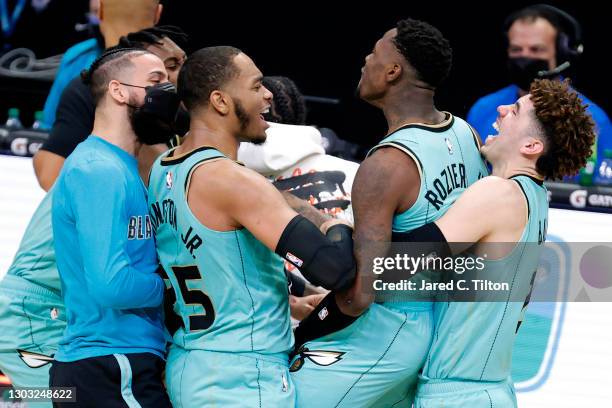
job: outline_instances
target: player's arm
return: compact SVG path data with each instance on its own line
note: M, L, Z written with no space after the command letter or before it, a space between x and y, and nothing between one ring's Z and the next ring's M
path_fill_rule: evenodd
M305 218L307 219L320 228L326 221L330 220L330 218L325 216L318 210L306 201L298 197L287 191L282 191L281 193L290 207Z
M81 142L91 133L94 116L93 103L87 87L81 83L75 83L81 79L77 78L68 84L61 96L57 109L56 118L47 140L39 151L34 155L33 164L36 176L41 187L46 191L50 189L59 175L64 163L65 159L76 147Z
M336 297L338 306L343 313L353 316L359 316L374 300L373 282L376 278L372 270L372 260L376 257L384 257L388 253L394 215L410 208L418 195L420 184L420 176L416 163L406 154L398 149L390 148L380 148L367 158L360 166L353 183L352 201L355 223L354 243L357 266L357 277L353 286L348 292L340 294Z
M405 211L413 205L420 187L420 176L416 163L405 153L395 148L380 148L367 158L360 166L353 182L352 203L355 222L354 247L357 266L357 276L353 285L349 290L342 292L330 292L300 324L295 332L296 349L308 341L341 330L349 325L361 314L365 311L374 300L373 285L375 278L372 269L372 258L387 256L390 246L393 216L399 212Z
M66 187L69 192L78 235L79 247L83 261L85 282L92 297L102 306L119 309L154 307L161 305L164 288L163 279L156 273L157 263L152 263L149 270L137 270L133 268L132 262L126 251L128 239L127 187L124 176L119 169L112 166L102 166L93 161L89 166L71 170L66 176Z
M325 235L312 223L291 209L278 190L262 176L227 160L220 160L207 166L217 166L217 171L225 177L208 177L199 181L203 166L194 171L189 193L189 206L194 208L194 200L205 198L208 204L215 208L215 212L227 214L236 228L245 227L263 244L299 268L306 278L314 284L331 289L338 289L350 286L354 277L355 269L352 250L352 228L335 221L336 225L329 226Z
M446 251L456 254L465 250L475 243L490 241L489 237L494 233L523 226L525 219L519 215L524 213L525 200L516 182L498 177L488 176L478 181L468 188L439 220L425 225L409 233L393 233L393 240L397 242L447 242L452 244Z

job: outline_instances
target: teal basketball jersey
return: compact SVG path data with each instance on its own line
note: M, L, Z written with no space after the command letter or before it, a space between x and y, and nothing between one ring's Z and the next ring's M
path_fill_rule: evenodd
M256 353L269 355L289 352L294 344L289 312L287 283L282 259L262 244L246 228L229 231L215 231L201 224L192 212L187 202L191 176L198 167L207 165L211 160L228 160L223 154L213 148L202 147L180 156L174 156L174 149L155 160L150 176L149 189L150 212L160 262L176 294L174 312L182 318L183 325L173 335L174 343L183 348L236 353Z
M422 375L422 380L445 380L484 381L491 382L508 380L510 373L513 344L528 303L546 232L548 208L547 190L543 184L525 176L520 175L511 178L518 183L526 198L528 213L528 220L518 243L514 245L508 255L498 260L484 259L484 268L478 275L483 278L489 277L496 282L509 282L509 291L497 296L505 296L495 302L438 302L435 306L435 330L433 342Z
M444 111L446 118L442 123L436 125L416 124L409 124L389 135L371 150L369 154L382 147L394 147L405 153L416 163L420 176L420 187L417 199L410 209L393 217L392 230L398 232L408 232L440 218L456 200L466 188L488 174L486 164L479 151L479 137L467 122ZM401 310L431 309L432 304L426 301L431 299L432 293L425 291L405 291L397 293L379 292L379 301L389 307ZM438 281L437 274L432 272L425 272L411 279L420 288L421 280Z
M52 190L46 194L34 213L25 231L18 250L7 274L21 277L35 285L40 286L52 292L58 296L61 294L61 285L56 263L51 217Z
M467 187L488 174L486 165L479 151L478 137L469 125L463 120L446 112L446 119L438 125L409 124L389 135L371 150L369 154L382 147L394 147L402 151L412 158L416 164L420 175L420 188L418 197L413 206L403 213L395 215L393 221L393 231L408 232L440 218Z

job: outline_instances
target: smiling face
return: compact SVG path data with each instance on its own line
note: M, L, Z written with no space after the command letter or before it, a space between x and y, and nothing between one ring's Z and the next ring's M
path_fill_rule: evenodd
M234 115L239 129L238 133L241 140L258 144L263 143L266 139L266 135L265 130L269 127L268 123L264 120L263 114L269 112L273 96L271 92L266 88L262 84L263 75L252 60L245 53L240 53L234 57L233 62L239 71L239 75L233 79L226 85L225 89L231 98L233 111L229 115Z
M544 146L544 141L541 136L541 132L535 116L534 106L531 100L531 95L529 94L522 97L513 105L502 105L497 108L498 114L494 127L498 130L498 135L492 135L487 138L485 143L481 148L481 152L490 163L494 164L503 161L509 161L519 156L527 156L535 159L543 152Z
M398 66L401 57L397 49L392 40L398 34L395 28L386 32L383 37L378 40L370 54L366 56L360 80L357 87L358 93L360 98L370 103L384 96L385 92L389 85L387 78L387 74L394 66Z

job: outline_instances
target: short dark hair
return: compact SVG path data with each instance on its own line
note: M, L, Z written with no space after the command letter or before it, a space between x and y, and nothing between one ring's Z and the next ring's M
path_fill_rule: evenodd
M273 98L270 113L264 114L264 118L268 121L278 123L298 125L305 125L306 121L306 106L304 98L294 81L287 77L281 76L265 76L262 82L265 87L272 92Z
M199 106L205 106L209 103L209 98L212 92L221 88L231 79L237 77L240 73L239 69L233 61L236 56L243 52L235 47L227 46L216 46L203 48L191 54L179 72L178 81L178 94L188 110L190 111Z
M416 71L418 78L435 88L441 84L449 74L452 63L452 50L449 43L438 29L425 22L409 18L397 22L397 34L393 41L399 52L404 56L407 61Z
M118 72L135 67L131 60L136 57L151 53L145 50L136 48L122 48L118 46L109 49L97 58L92 64L89 69L81 72L82 80L89 85L94 103L96 106L106 93L108 85L110 81L117 78Z
M536 170L547 178L552 180L560 179L564 176L576 174L580 168L584 167L588 158L591 154L595 139L594 122L585 105L575 91L570 88L568 79L562 82L555 80L535 80L530 87L531 100L534 106L535 116L544 133L546 144L544 154L537 159Z
M161 40L166 37L170 39L183 49L187 47L189 40L189 36L179 27L171 25L164 25L160 26L154 26L135 32L133 32L121 37L119 41L119 46L126 48L144 48L154 44L159 45Z

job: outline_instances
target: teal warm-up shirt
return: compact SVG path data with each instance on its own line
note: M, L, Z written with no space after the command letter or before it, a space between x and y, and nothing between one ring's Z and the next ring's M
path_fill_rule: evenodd
M55 358L67 362L102 355L149 352L162 357L165 344L161 308L164 286L163 280L156 272L158 265L147 207L146 189L139 176L136 159L118 147L92 135L77 147L66 161L54 188L52 207L52 221L57 263L67 315L67 327Z

